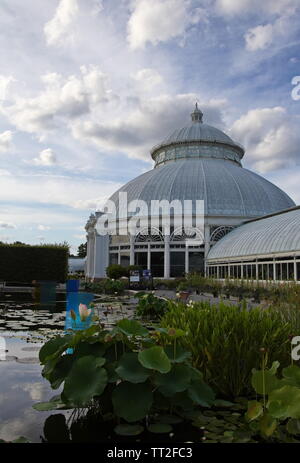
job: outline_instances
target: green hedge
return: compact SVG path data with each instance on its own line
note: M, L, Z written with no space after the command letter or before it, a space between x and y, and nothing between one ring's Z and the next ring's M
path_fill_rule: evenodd
M63 283L66 279L68 267L68 247L61 245L40 245L34 246L28 245L4 244L0 244L0 279L9 282L17 282L30 283L34 280L51 280Z

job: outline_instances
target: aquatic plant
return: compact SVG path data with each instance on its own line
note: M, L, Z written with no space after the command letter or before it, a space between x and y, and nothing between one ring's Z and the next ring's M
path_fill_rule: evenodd
M294 332L292 323L284 318L280 312L272 310L264 310L260 308L246 309L246 305L235 306L224 302L212 305L206 302L197 302L187 305L177 302L170 301L168 310L161 320L161 326L179 328L186 333L180 340L183 348L191 352L193 366L202 371L205 379L215 389L224 396L230 398L252 394L250 382L252 368L259 368L260 363L257 353L262 344L268 348L270 361L278 359L284 365L288 365L290 357L289 335Z
M215 402L215 393L205 382L201 373L189 363L190 353L182 348L177 340L185 334L182 330L157 328L149 330L136 320L123 319L110 331L104 330L99 324L75 333L57 337L47 342L39 351L39 359L44 366L42 374L50 383L53 389L58 389L63 383L63 392L46 403L40 403L33 406L37 410L53 410L69 408L83 408L95 405L100 410L102 418L115 416L117 434L124 432L136 434L138 429L142 432L145 426L150 432L154 425L158 433L162 423L160 416L167 414L174 420L198 406L210 408ZM66 354L66 349L72 349L72 354ZM170 421L168 429L172 430Z

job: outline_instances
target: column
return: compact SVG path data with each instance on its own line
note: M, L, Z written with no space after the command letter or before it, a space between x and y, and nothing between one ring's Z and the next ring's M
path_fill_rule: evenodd
M275 282L276 278L276 263L274 258L273 260L273 279Z
M186 244L185 251L185 273L188 274L189 272L189 249L187 245Z
M297 266L296 257L294 257L294 279L297 283Z
M147 258L147 269L151 269L151 250L150 243L148 243Z
M208 253L210 249L210 226L207 224L205 224L204 227L204 272L206 276L207 274L207 269L206 260Z
M93 231L90 235L90 250L89 269L89 276L90 278L94 278L94 271L95 253L95 240L94 233Z
M118 250L118 265L121 265L121 249L119 245Z
M170 235L165 235L164 244L164 278L168 279L169 277L170 279Z
M102 278L106 277L106 269L109 264L109 235L102 236L102 235L95 234L94 241L94 259L93 278Z
M135 261L134 249L135 237L135 236L130 234L130 265L134 265Z

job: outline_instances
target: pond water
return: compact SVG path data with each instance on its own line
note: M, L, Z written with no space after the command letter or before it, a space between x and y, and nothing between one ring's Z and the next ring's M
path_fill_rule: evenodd
M0 439L11 441L23 436L31 442L43 442L45 422L46 424L46 432L49 436L61 422L63 417L69 418L71 411L47 412L36 411L31 407L37 402L47 401L53 396L58 394L60 390L53 391L48 382L42 376L38 356L39 349L48 338L64 332L66 317L66 294L58 294L55 304L48 307L35 304L31 293L1 293L0 298ZM96 306L100 311L100 317L107 326L113 325L117 318L131 317L133 312L131 306L132 300L122 297L119 301L114 298L106 302L99 297ZM50 415L54 417L47 420ZM5 352L1 349L5 346ZM114 306L114 310L110 309Z

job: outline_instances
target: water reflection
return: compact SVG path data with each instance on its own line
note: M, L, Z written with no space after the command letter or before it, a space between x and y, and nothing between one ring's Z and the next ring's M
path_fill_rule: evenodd
M0 416L0 438L9 441L16 439L21 436L25 436L32 442L41 442L41 432L45 419L51 412L39 412L33 409L32 405L38 401L46 401L54 394L48 382L41 377L41 368L39 364L16 363L12 361L10 362L0 362L0 407L1 411Z

